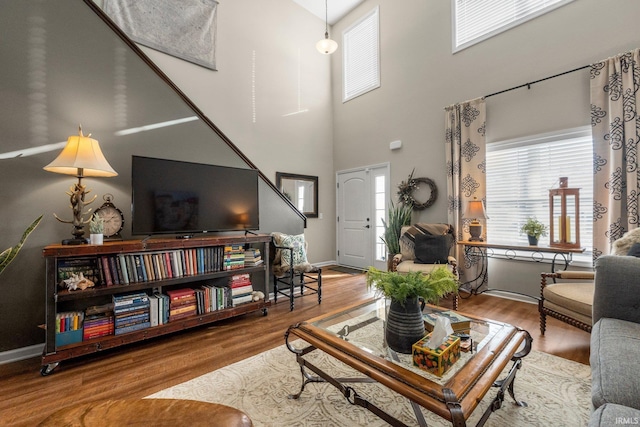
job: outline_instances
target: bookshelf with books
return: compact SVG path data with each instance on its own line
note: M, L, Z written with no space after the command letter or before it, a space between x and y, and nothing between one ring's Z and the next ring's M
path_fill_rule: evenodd
M245 263L244 251L268 257L270 235L247 235L175 239L171 238L106 242L102 245L50 245L43 249L46 266L46 341L42 358L42 375L50 374L61 361L249 313L259 311L266 315L270 304L268 291L269 273L267 263ZM79 273L93 281L95 286L80 290L67 290L62 280ZM71 316L75 328L61 333L59 327L60 317ZM265 297L253 298L252 291L261 291ZM233 294L233 285L240 289Z

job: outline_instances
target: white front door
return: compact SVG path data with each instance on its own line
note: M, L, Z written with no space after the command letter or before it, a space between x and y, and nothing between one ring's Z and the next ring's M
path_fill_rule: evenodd
M388 182L388 165L382 165L347 171L337 173L337 239L338 245L337 263L342 265L365 269L372 265L378 268L386 265L383 259L377 259L376 242L380 228L376 225L382 222L375 216L385 213L385 209L380 210L376 199L386 200L387 184L380 195L380 176L384 177L383 181Z

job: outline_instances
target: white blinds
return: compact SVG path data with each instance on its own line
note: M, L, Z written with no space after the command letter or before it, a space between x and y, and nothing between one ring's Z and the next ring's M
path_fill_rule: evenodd
M343 32L343 103L362 94L380 86L379 45L379 6L370 12Z
M486 180L487 186L486 210L489 217L487 224L488 239L495 243L528 245L526 235L520 235L520 227L530 215L549 226L549 189L558 187L558 177L568 177L569 187L580 188L580 244L590 252L592 245L593 173L593 159L591 129L586 127L551 134L539 135L531 138L487 144ZM540 244L548 245L550 236L540 238Z
M573 1L575 0L452 0L453 12L453 52L457 51L479 42L499 33Z

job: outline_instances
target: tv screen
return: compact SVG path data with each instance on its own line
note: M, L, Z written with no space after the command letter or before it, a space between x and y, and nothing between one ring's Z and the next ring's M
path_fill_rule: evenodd
M197 233L226 231L255 230L259 229L258 172L255 170L136 156L132 156L132 234L137 235L166 234L190 235Z

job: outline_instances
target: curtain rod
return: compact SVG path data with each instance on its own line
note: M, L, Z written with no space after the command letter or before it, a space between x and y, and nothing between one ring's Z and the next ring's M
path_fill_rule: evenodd
M500 91L484 96L483 98L486 98L497 95L517 89L525 87L529 89L531 85L547 80L551 79L571 73L590 67L592 65L586 65L567 71L551 76L547 77L531 82Z

